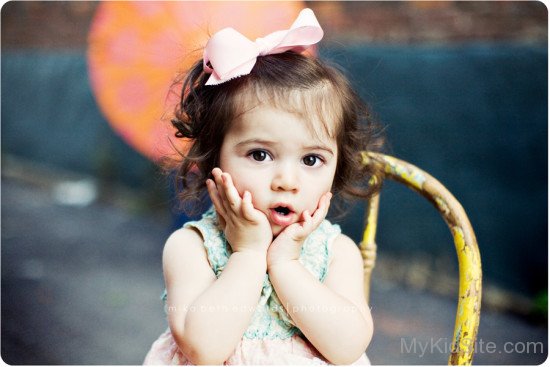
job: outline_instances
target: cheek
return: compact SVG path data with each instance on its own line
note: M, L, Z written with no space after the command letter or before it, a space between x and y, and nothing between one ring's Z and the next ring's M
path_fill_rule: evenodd
M323 173L323 174L316 178L316 183L319 190L325 192L330 191L333 185L333 184L335 177L336 167L334 166L330 166L332 167L327 167L327 168Z
M307 194L308 205L310 210L313 210L317 208L319 201L322 196L323 195L328 192L332 192L333 176L332 174L328 174L322 178L317 177L313 182L311 188L308 190L306 190Z
M245 175L242 178L240 175L232 176L234 185L242 198L245 191L249 191L252 196L252 200L254 204L258 201L258 188L260 184L253 179L248 178L251 175Z

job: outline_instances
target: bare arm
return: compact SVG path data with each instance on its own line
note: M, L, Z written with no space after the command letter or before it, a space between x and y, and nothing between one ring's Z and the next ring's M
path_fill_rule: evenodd
M222 364L231 354L246 330L259 299L266 270L265 254L251 252L241 252L232 254L220 277L216 278L208 262L202 239L198 233L190 229L182 229L175 232L167 241L163 256L164 273L168 295L168 317L171 330L180 350L195 364Z
M371 316L363 294L363 279L361 255L352 240L340 234L333 245L334 251L334 257L329 269L327 277L323 284L314 278L308 270L304 268L298 260L291 260L277 263L269 268L270 279L283 305L298 327L323 356L335 364L349 364L357 360L367 347L371 340L373 328Z
M220 225L233 251L220 276L217 280L211 270L204 250L202 238L192 230L176 235L174 241L168 240L164 256L165 275L169 298L169 306L178 311L169 319L172 332L178 345L184 354L195 364L221 364L231 355L247 328L258 304L267 267L266 252L272 238L271 230L266 216L253 207L250 193L245 192L242 198L234 186L230 175L216 168L212 171L213 179L206 180L208 191L217 212ZM180 246L187 241L193 246Z

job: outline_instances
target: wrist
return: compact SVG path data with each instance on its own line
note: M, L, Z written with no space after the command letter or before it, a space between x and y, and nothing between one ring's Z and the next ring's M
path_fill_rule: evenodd
M266 251L257 250L249 249L238 250L233 252L230 256L231 258L244 263L260 267L265 271L267 267Z
M228 236L226 233L226 238L231 248L234 253L248 252L264 254L262 255L266 257L267 250L271 242L269 242L272 238L267 238L247 237L241 236L234 238L236 236Z
M298 262L301 253L303 242L295 240L289 236L285 236L281 233L273 242L268 249L267 259L267 263L268 269L273 266L277 265L277 266L292 262Z
M294 259L295 258L291 258L287 259L279 259L275 261L269 262L267 265L267 272L270 274L283 272L281 273L287 272L290 268L298 266L302 267L302 264L300 263L298 258Z

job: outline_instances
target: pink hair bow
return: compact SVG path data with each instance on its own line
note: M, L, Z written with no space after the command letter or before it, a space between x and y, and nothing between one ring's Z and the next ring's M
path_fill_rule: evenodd
M301 11L297 18L289 29L274 32L262 38L258 38L253 42L232 28L224 28L213 35L206 45L203 56L203 68L206 73L212 73L205 85L216 85L237 77L249 74L256 62L258 56L281 53L290 50L300 53L323 38L323 31L311 9L306 8Z

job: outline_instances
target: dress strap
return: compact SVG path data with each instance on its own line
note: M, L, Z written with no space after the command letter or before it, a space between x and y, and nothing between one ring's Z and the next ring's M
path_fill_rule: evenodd
M333 251L332 248L333 243L336 237L341 234L341 229L339 225L335 224L331 224L328 220L324 220L315 231L308 236L302 247L301 253L299 261L318 279L323 282L327 275Z
M223 232L219 227L219 223L217 215L213 206L209 210L205 212L200 220L188 222L184 224L183 228L193 228L199 231L203 238L208 260L216 276L218 278L226 265L232 252Z

